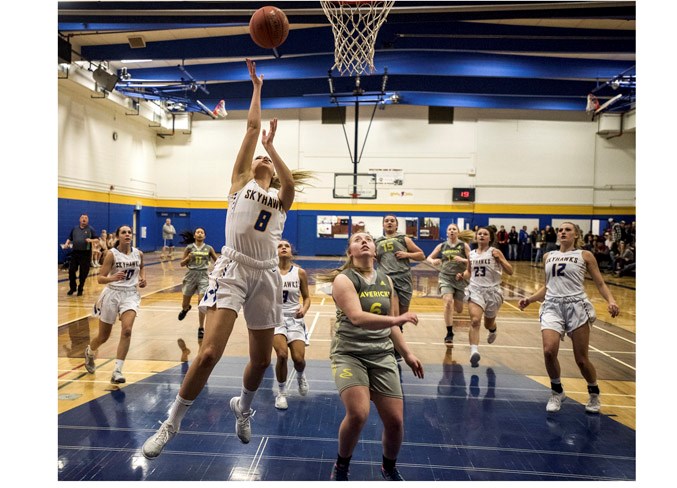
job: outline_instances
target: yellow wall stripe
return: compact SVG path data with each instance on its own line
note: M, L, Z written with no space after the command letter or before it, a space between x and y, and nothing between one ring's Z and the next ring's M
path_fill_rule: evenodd
M443 213L447 212L456 213L545 215L555 214L578 215L635 215L636 207L613 207L582 205L539 205L497 204L463 204L441 205L407 204L380 204L363 201L357 205L347 201L343 203L325 203L297 202L293 204L292 210L358 212L384 212ZM228 206L226 201L175 200L132 196L110 193L59 187L58 198L118 204L137 205L152 207L184 209L224 209Z

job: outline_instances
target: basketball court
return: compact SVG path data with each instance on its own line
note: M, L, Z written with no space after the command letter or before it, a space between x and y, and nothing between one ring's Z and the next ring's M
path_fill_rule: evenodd
M272 363L254 401L251 444L242 445L234 434L234 420L227 401L240 392L242 370L247 360L247 338L244 320L239 317L223 357L182 424L182 430L157 460L145 460L140 450L145 439L155 431L177 393L183 377L198 348L196 302L184 321L177 321L181 300L180 285L184 272L177 261L161 263L155 253L146 254L148 287L142 291L142 303L124 370L128 383L117 386L110 383L120 323L115 324L110 340L100 348L95 375L84 370L83 351L98 327L88 311L103 287L90 276L83 297L67 297L67 273L62 272L59 279L58 378L59 412L58 431L59 481L129 480L190 481L262 480L267 481L328 481L336 455L338 427L344 412L332 378L328 357L335 308L330 297L315 288L314 275L339 264L339 258L298 258L296 262L309 272L312 303L306 318L311 344L305 351L310 392L303 398L297 392L293 366L289 363L289 410L275 410L276 382ZM612 320L593 284L588 282L588 292L599 316L591 336L591 357L598 371L603 406L601 415L585 414L586 386L577 369L568 339L561 345L562 381L568 396L557 415L544 412L550 386L544 370L536 305L520 313L516 302L542 284L542 269L529 262L515 262L516 273L503 279L505 301L498 315L499 337L489 346L483 330L480 343L481 362L477 368L470 367L466 327L457 327L454 348L445 347L441 300L437 291L437 273L424 263L413 267L416 290L411 309L419 314L419 326L405 328L405 338L424 364L425 378L420 380L404 367L405 439L397 464L406 480L414 481L529 481L632 480L636 479L635 302L634 278L606 278L622 311L620 316ZM373 408L351 462L351 480L380 480L382 424Z
M90 310L104 287L96 282L96 268L91 271L82 297L68 296L68 273L58 272L58 481L328 481L337 455L337 431L345 412L332 378L329 354L336 308L330 295L314 282L317 275L340 265L340 257L298 256L295 262L308 272L312 304L305 318L310 340L306 353L309 394L303 397L297 392L294 366L288 364L288 410L276 410L275 354L253 403L252 441L242 445L234 433L234 418L228 406L230 398L239 394L244 366L248 359L248 336L243 317L239 317L222 358L181 425L181 431L155 460L148 460L140 453L143 442L158 429L198 351L196 297L185 320L176 319L181 307L181 282L185 273L178 260L161 261L157 252L145 253L147 287L141 290L142 301L124 368L127 383L118 385L110 383L120 328L118 321L108 342L99 349L94 375L84 370L84 351L99 327ZM586 289L598 316L591 333L590 356L597 370L602 402L601 414L586 414L587 387L574 360L569 339L560 347L561 378L568 397L559 412L550 415L544 410L551 391L544 365L537 303L521 312L516 304L544 284L543 266L529 261L512 262L515 274L503 277L504 303L497 317L498 339L487 345L485 328L480 333L481 362L473 368L469 361L467 308L455 328L454 346L444 344L443 302L438 292L437 271L424 262L412 265L415 293L409 310L418 314L419 325L404 327L405 339L424 366L425 378L417 379L403 363L405 434L397 465L406 481L633 481L637 480L636 395L636 279L604 275L622 313L613 319L591 279L586 279ZM334 173L333 199L376 200L377 192L376 174L357 172L363 148L357 140L360 104L370 104L369 110L398 100L386 99L387 71L383 72L380 91L365 93L360 84L360 75L373 72L373 40L394 2L321 2L322 8L332 26L336 43L335 64L329 71L329 92L335 107L353 106L355 138L351 151L352 173ZM373 407L350 463L350 481L380 480L382 423ZM256 45L275 51L285 41L290 26L281 11L261 11L253 15L249 30ZM331 70L356 78L353 93L335 92ZM215 118L227 117L223 100L213 109L203 107ZM599 108L589 96L592 111Z

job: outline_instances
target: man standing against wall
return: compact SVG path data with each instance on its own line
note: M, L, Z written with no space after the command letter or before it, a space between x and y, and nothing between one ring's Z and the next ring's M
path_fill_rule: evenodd
M77 295L82 296L85 282L89 273L92 256L92 244L99 241L95 229L89 226L88 214L82 214L79 219L79 226L74 227L71 231L63 247L68 248L72 242L73 248L69 268L69 281L70 287L68 295L73 295L77 289ZM79 285L78 287L76 278L79 267Z
M171 260L173 255L174 249L174 244L173 240L176 233L175 229L171 222L171 218L167 218L165 223L162 228L163 240L163 255L169 260Z

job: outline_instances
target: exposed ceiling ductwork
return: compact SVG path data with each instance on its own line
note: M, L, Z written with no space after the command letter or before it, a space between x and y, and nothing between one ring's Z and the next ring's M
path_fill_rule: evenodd
M502 109L586 111L587 96L592 93L601 105L622 93L622 97L604 109L611 112L625 112L635 107L636 67L635 2L508 2L396 1L375 40L375 74L361 76L361 86L365 92L380 91L383 74L387 68L389 91L382 98L388 103L436 106ZM334 35L319 2L279 2L290 22L290 32L284 44L275 50L260 49L250 38L247 28L251 14L266 2L59 2L59 40L71 46L73 59L105 64L116 78L115 91L137 99L168 101L184 110L204 113L224 99L229 110L248 109L251 84L242 59L254 58L266 81L262 103L264 108L330 107L332 103L326 77L334 62ZM336 93L354 91L355 78L333 74Z

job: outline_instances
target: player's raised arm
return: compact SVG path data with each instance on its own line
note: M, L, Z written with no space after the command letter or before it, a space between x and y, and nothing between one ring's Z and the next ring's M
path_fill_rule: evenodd
M248 58L246 61L253 87L252 97L248 114L246 131L234 165L231 180L230 194L237 192L245 185L250 178L251 166L261 127L261 92L263 81L263 75L257 76L256 71L256 63Z

